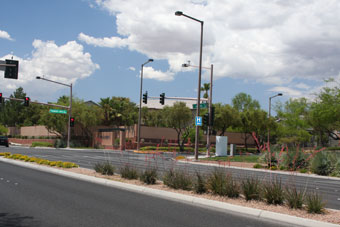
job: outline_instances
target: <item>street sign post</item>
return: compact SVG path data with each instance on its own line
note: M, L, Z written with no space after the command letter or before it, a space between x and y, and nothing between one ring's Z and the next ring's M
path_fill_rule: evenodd
M200 106L200 108L207 108L208 107L207 103L201 103ZM197 104L193 104L193 109L197 109Z
M196 116L195 121L195 125L198 126L202 126L202 117L198 116Z
M67 114L67 110L52 109L49 110L50 113L63 114Z

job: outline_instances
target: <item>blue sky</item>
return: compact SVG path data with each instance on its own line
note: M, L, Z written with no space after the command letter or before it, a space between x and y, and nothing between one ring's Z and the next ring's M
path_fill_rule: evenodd
M340 26L337 18L340 13L340 2L335 0L281 0L273 1L261 0L254 2L250 0L171 0L163 1L151 0L147 1L131 0L60 0L56 1L36 0L27 1L13 0L2 3L0 18L0 59L10 58L19 59L20 63L19 81L14 81L0 77L0 90L5 97L12 93L17 87L22 86L31 99L44 102L55 101L60 96L68 93L67 88L44 81L35 80L35 77L44 75L48 78L62 82L74 84L74 95L86 101L91 100L98 102L103 98L114 96L125 96L137 103L139 99L140 73L141 64L153 57L154 62L147 64L144 69L143 92L147 90L150 96L156 96L165 91L166 96L197 97L198 70L194 68L185 69L180 66L190 59L193 65L198 65L199 49L199 24L184 17L175 17L174 12L178 10L204 21L203 66L214 64L214 77L213 102L231 103L231 99L239 92L246 92L259 101L263 109L268 109L268 98L281 91L285 96L275 99L284 101L290 98L311 97L324 85L323 80L330 77L340 78L340 31ZM203 82L209 82L209 71L204 71Z

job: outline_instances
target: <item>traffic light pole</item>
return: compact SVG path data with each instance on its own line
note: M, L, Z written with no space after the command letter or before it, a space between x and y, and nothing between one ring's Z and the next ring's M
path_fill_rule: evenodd
M43 105L57 107L66 109L70 109L69 108L68 106L65 106L54 104L43 103L34 101L30 101L30 103ZM23 102L26 100L24 99L22 99L7 97L3 97L1 98L11 100Z
M211 72L210 81L210 88L209 105L209 123L207 129L207 157L211 156L210 155L210 127L212 124L212 97L213 81L213 64L211 64L211 69L210 67Z
M70 148L71 129L70 126L70 120L72 113L72 83L70 84L66 84L59 82L47 79L43 77L37 76L36 79L39 79L47 81L58 84L65 86L70 87L70 98L69 105L68 109L69 109L68 129L67 144L67 148Z

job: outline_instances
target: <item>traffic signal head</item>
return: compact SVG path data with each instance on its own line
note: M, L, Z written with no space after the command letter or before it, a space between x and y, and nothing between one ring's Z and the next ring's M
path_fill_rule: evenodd
M161 93L160 96L160 102L163 106L165 102L165 93Z
M210 126L213 126L214 124L215 111L215 107L213 106L211 109L211 119Z
M2 103L3 102L2 93L0 93L0 103Z
M6 66L5 69L5 78L12 79L18 79L18 73L19 61L6 59L5 62L6 65L12 65L10 66Z
M24 106L29 106L30 98L29 97L25 97L24 100Z
M73 117L71 117L70 120L70 127L74 127L75 122L75 118Z
M203 124L207 126L209 125L209 113L206 113L203 117Z
M143 95L143 103L147 104L148 95L147 90Z

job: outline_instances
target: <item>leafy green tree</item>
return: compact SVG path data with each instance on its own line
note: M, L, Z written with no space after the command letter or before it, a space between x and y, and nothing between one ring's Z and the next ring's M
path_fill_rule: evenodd
M109 98L102 98L99 104L102 107L104 116L103 124L105 125L124 126L130 126L136 123L138 119L138 108L135 103L131 102L129 98L121 97L111 97L111 99Z
M317 135L318 143L319 144L324 146L327 145L328 139L330 137L336 140L340 140L339 136L334 132L340 129L340 87L324 87L320 92L317 97L316 101L311 104L310 110L308 116L308 122L313 129L313 134Z
M234 96L233 100L232 98L233 107L240 112L251 109L260 109L260 105L258 101L252 99L251 95L244 93L240 93Z
M0 135L6 135L8 131L8 129L4 126L0 124Z
M88 143L84 145L90 145L89 143L92 138L92 133L91 129L102 121L103 112L100 107L87 105L84 101L76 98L72 99L72 116L75 117L76 125L80 125L78 126L81 127L82 135ZM41 120L40 122L45 125L48 130L52 132L57 132L64 140L67 136L68 124L68 115L64 114L51 114L47 109L42 112ZM65 106L69 106L69 97L65 96L61 96L58 100L56 104Z
M213 125L214 130L218 131L220 132L220 136L224 135L227 129L230 128L236 127L240 125L240 116L238 111L229 105L227 104L224 105L220 103L216 103L218 104L214 104L215 109L215 113L214 126Z
M146 107L143 107L142 110L142 124L152 127L166 127L166 115L165 115L163 110L151 110Z
M166 118L166 123L167 127L173 128L177 133L177 140L181 151L184 151L184 144L189 135L193 122L192 118L193 118L191 110L188 108L184 102L176 102L172 107L166 106L164 108L164 113L167 117Z
M22 102L13 100L7 100L3 105L1 109L2 109L1 114L1 120L4 125L11 126L19 126L23 125L24 122L26 117L25 108ZM25 96L26 98L26 93L24 92L22 87L17 88L12 95L10 95L11 98L24 99Z
M291 99L283 105L279 103L275 108L276 108L277 115L281 121L278 129L279 143L289 144L295 146L302 144L309 141L312 135L307 131L311 129L307 119L308 113L310 106L306 98L301 98L299 99Z

